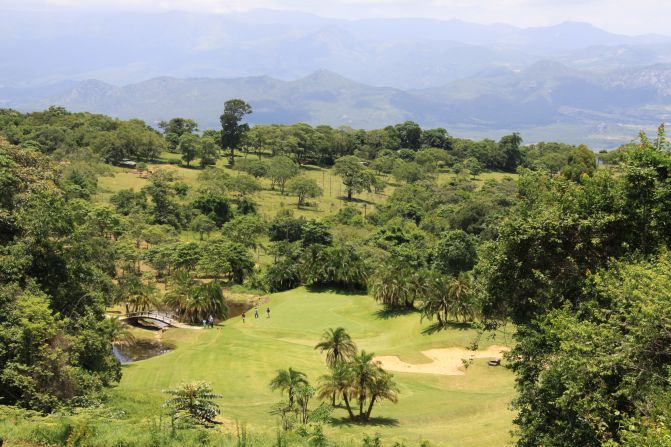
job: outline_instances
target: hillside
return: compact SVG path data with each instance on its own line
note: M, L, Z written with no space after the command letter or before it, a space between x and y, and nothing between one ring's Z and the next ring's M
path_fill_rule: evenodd
M218 117L225 101L233 97L242 97L255 108L250 122L257 124L301 122L370 129L410 119L428 127L444 127L459 136L496 138L513 131L524 132L527 144L543 140L560 140L573 144L586 143L597 149L610 148L627 142L637 130L671 119L666 105L671 94L671 66L660 64L599 74L570 68L558 62L542 61L520 71L499 68L486 70L474 76L433 88L406 91L385 87L375 87L353 81L333 72L322 69L295 81L286 81L263 76L225 79L199 78L182 79L162 77L120 87L99 81L64 82L40 88L0 88L0 105L21 110L40 110L56 103L74 111L91 111L123 118L140 118L153 125L176 116L192 117L205 129L219 127Z

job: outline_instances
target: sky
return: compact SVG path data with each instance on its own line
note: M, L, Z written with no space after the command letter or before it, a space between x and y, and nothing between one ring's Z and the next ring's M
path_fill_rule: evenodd
M504 23L525 27L552 25L566 21L576 21L587 22L609 31L629 35L652 33L670 35L671 0L0 0L0 9L58 9L62 11L137 11L146 12L179 10L206 13L242 12L260 8L299 11L330 17L353 19L377 17L422 17L444 19L457 19L478 23Z

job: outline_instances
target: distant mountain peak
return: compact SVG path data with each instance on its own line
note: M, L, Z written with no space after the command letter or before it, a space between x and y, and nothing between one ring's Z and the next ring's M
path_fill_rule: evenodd
M358 83L339 74L333 71L326 69L321 68L317 70L301 79L296 82L303 82L311 83L329 85L357 85Z

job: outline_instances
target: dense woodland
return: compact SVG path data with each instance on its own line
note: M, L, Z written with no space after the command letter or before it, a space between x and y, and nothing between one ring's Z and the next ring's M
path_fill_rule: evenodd
M637 142L597 156L586 147L552 143L525 145L517 133L494 140L475 141L451 137L445 129L423 129L411 121L373 131L299 124L246 126L244 119L253 109L241 100L227 101L219 130L200 131L193 120L177 117L154 128L139 120L126 121L53 107L33 114L0 109L0 402L44 412L99 403L106 387L120 380L121 370L110 349L123 330L117 321L105 317L106 308L123 303L132 310L169 309L186 322L199 322L212 314L220 321L227 317L225 290L233 285L272 293L300 286L366 291L393 312L417 312L437 330L459 323L485 329L514 325L516 344L508 359L516 377L516 435L518 446L668 445L670 334L671 265L667 253L671 231L671 149L662 127L653 141L641 134ZM326 168L341 181L343 207L319 220L295 215L294 209L317 207L325 188L307 174L313 168ZM98 180L131 159L148 181L141 189L121 189L104 202L97 196ZM293 201L269 217L257 195L268 188ZM170 163L198 172L195 187L160 165ZM386 195L384 202L368 204L358 196L366 190ZM322 393L322 398L346 392L338 386ZM484 172L502 172L496 179L478 180ZM387 381L388 399L396 399L393 382ZM368 417L362 405L358 418L364 423ZM360 352L360 368L371 363ZM199 235L196 240L184 239L187 232Z

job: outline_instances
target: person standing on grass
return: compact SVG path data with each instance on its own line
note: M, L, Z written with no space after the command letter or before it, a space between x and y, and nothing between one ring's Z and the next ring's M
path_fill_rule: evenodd
M242 320L242 322L245 323L245 318L246 316L244 312L241 314Z
M259 318L258 307L258 303L255 307L254 318L257 319Z
M266 313L267 311L267 318L270 318L270 309L268 306Z
M209 324L211 328L214 328L214 319L212 315L210 315L209 318Z

